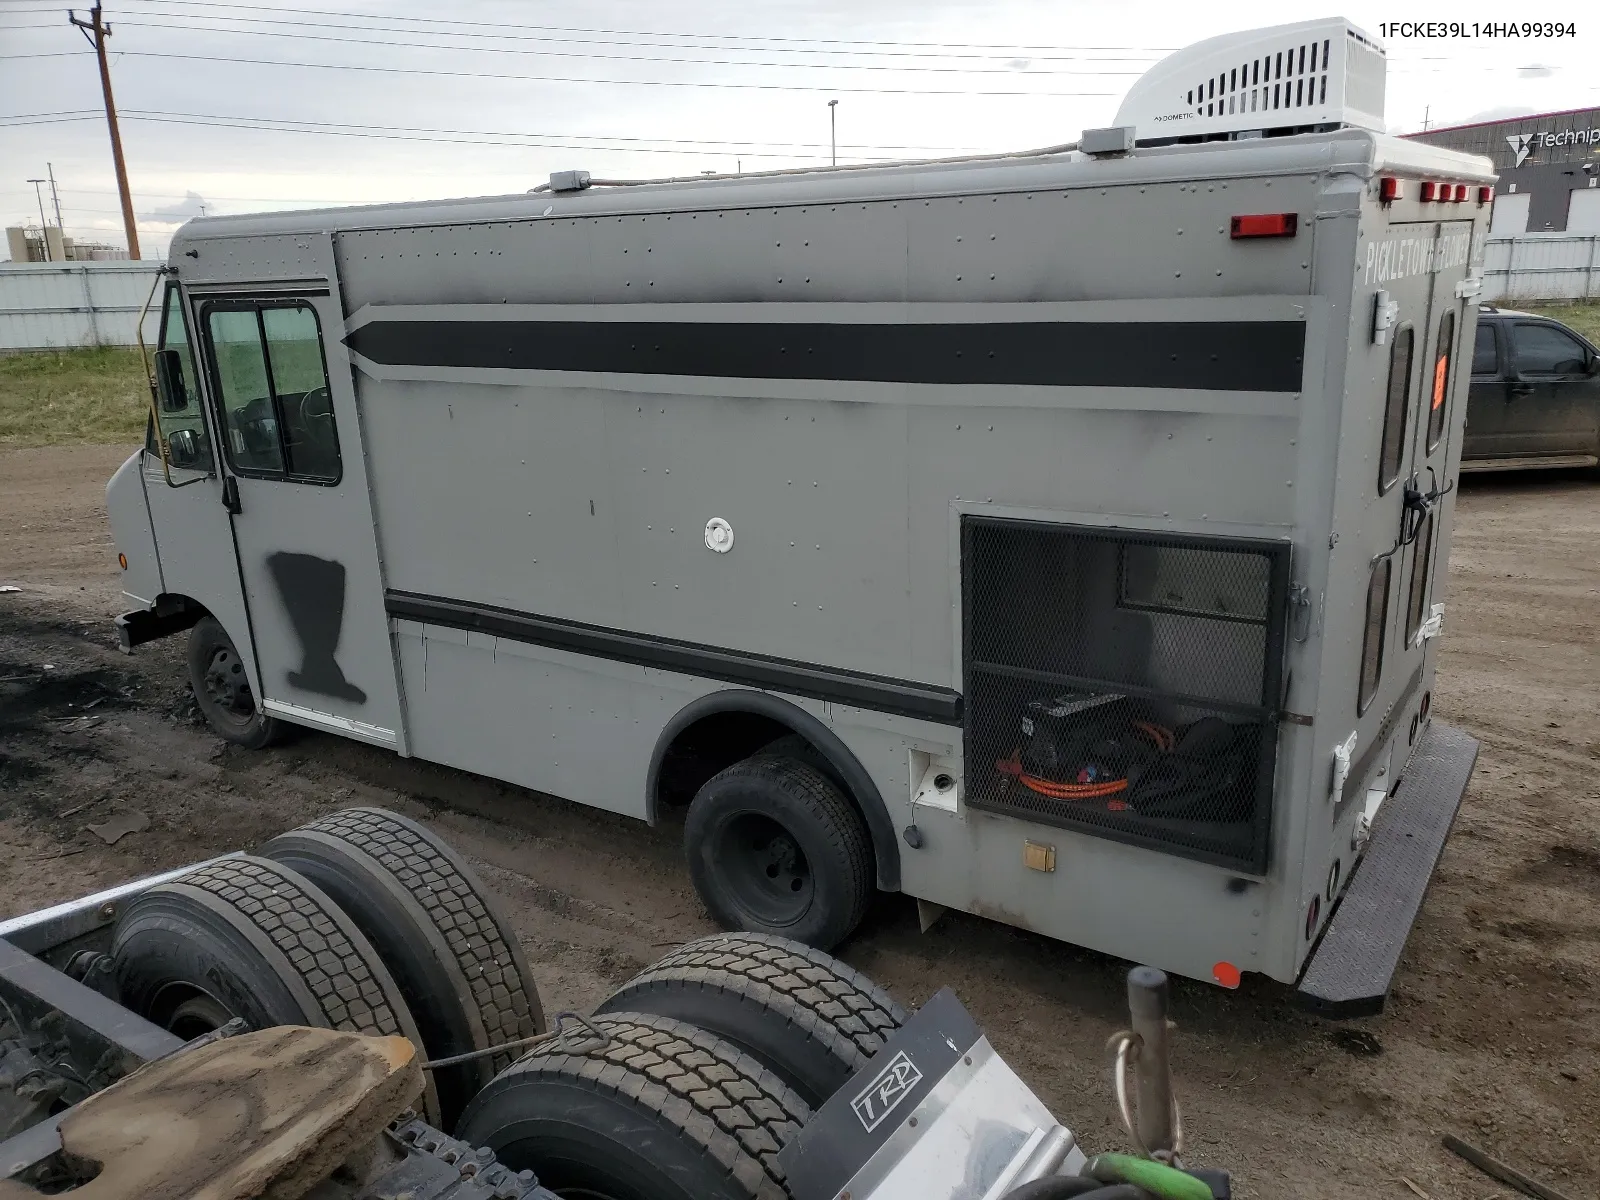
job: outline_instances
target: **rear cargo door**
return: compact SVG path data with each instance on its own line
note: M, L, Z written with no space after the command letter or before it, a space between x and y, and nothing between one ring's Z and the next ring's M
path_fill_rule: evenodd
M1451 484L1448 462L1461 448L1453 443L1460 409L1467 401L1475 332L1476 301L1458 294L1468 272L1472 222L1439 222L1427 276L1428 306L1418 329L1416 398L1403 479L1409 495L1408 510L1397 529L1403 544L1394 556L1398 604L1391 631L1395 639L1393 681L1404 689L1421 677L1425 647L1421 634L1434 602L1444 598L1440 577L1446 566L1439 554L1441 509L1440 497Z
M330 285L240 288L208 296L197 305L224 450L225 488L266 710L286 719L403 750L397 678L384 604L383 585L351 371L341 340L344 319Z

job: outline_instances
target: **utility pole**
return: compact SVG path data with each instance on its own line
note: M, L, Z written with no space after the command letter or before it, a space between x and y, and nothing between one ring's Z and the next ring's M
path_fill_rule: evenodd
M1425 106L1425 113L1423 123L1423 131L1427 131L1430 125L1431 105Z
M830 132L831 164L836 166L837 162L836 123L837 99L829 99L828 104L830 111Z
M35 186L41 221L41 246L43 254L43 261L48 262L52 261L50 253L48 238L48 226L42 201L41 185L49 181L42 178L34 178L26 181Z
M53 173L53 164L47 162L47 169L52 195L54 211L56 216L58 229L63 229L64 237L64 228L59 201L59 197Z
M103 22L101 5L97 1L90 11L91 21L85 21L77 18L74 11L69 10L69 21L82 30L97 54L109 132L130 260L139 260L141 256L106 54L105 39L111 35L111 27Z

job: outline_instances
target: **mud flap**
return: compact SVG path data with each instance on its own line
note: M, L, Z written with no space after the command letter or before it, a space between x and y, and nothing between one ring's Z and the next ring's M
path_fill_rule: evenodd
M1380 1013L1400 957L1452 828L1478 754L1479 742L1460 729L1435 721L1430 724L1394 792L1379 811L1370 844L1298 982L1295 1001L1302 1007L1329 1017L1352 1018Z

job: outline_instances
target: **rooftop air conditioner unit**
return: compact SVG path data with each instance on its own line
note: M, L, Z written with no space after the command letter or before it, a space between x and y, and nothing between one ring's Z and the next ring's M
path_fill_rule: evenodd
M1229 140L1351 126L1383 131L1386 55L1375 39L1344 18L1328 18L1210 38L1170 55L1145 74L1128 92L1113 124L1134 127L1139 145L1157 145L1180 141Z

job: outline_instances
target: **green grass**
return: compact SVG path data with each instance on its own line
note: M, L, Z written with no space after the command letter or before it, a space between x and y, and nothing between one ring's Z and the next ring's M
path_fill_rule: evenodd
M1600 346L1600 301L1576 302L1567 304L1544 302L1513 303L1507 300L1504 306L1545 316L1561 322L1576 330L1592 343Z
M30 446L76 444L124 444L143 441L149 402L139 351L129 348L101 347L0 356L0 446Z

